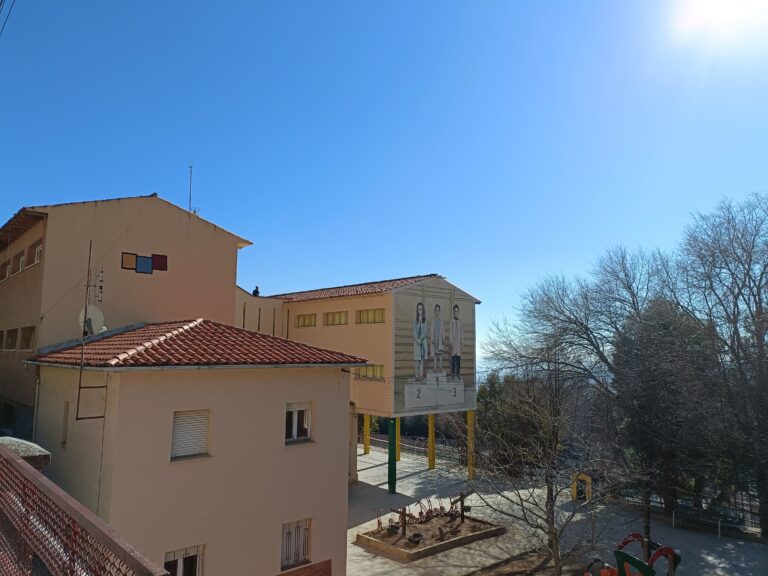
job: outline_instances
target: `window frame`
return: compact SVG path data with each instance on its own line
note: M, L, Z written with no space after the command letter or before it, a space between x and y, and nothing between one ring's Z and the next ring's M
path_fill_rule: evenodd
M26 266L28 268L41 262L42 258L42 250L43 242L41 238L35 242L31 244L27 250L27 260L28 262Z
M385 308L381 307L373 308L361 309L355 310L355 323L360 325L371 324L384 324L386 315L385 312Z
M281 571L285 571L293 569L297 567L311 563L312 549L312 518L311 517L284 523L281 530L281 542L280 563ZM294 542L289 542L289 546L286 546L287 541L286 532L291 535L291 529L302 528L305 530L305 537L300 540L303 549L300 560L294 552L294 558L290 559L291 550L290 545L297 543L294 536Z
M191 410L174 410L172 416L171 436L170 457L170 462L182 461L203 458L211 457L210 448L211 409L193 409ZM181 420L181 415L191 415L194 413L205 413L206 423L204 442L205 451L185 454L174 454L175 448L179 448L173 444L175 435L176 437L177 414Z
M16 328L6 330L3 342L3 351L16 351L18 348L18 342L19 330ZM9 337L13 332L14 338L13 343L13 347L8 347L8 341Z
M11 260L11 277L22 272L25 268L25 261L26 251L22 250L13 256ZM18 262L18 269L14 271L14 270Z
M312 442L313 438L312 434L313 416L312 402L296 402L286 404L285 415L285 424L286 426L284 440L285 446ZM297 413L303 410L305 414L307 435L305 436L298 436L298 418ZM291 433L289 437L287 427L288 414L292 414L291 427Z
M294 327L297 328L303 328L316 327L317 323L317 313L308 313L306 314L298 314L295 316ZM310 319L311 317L311 321L307 321Z
M178 576L203 576L203 571L204 553L205 547L204 543L199 545L171 551L165 553L163 566L169 573ZM193 556L197 557L195 574L191 575L184 573L183 565L184 559ZM176 570L168 568L167 565L172 562L176 563Z
M329 311L323 313L323 326L341 326L348 325L348 310L340 310L338 311ZM343 318L343 321L336 321L337 315L339 319Z
M356 378L362 380L369 380L382 381L385 379L384 374L384 364L366 364L368 365L357 367L355 374ZM372 375L368 373L372 371Z
M19 329L18 336L17 349L21 351L30 351L34 350L36 327L34 326L26 326ZM31 336L29 337L29 341L28 346L24 346L25 331L31 330Z

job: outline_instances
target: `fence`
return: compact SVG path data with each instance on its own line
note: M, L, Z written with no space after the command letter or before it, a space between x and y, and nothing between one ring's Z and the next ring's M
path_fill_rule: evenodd
M110 527L7 448L0 446L0 576L168 576L167 572L149 561L122 538Z
M466 465L466 448L454 445L443 439L437 438L435 444L435 449L436 459L461 465ZM427 458L427 441L421 439L402 437L400 447L402 453ZM384 436L371 434L370 443L371 449L382 452L388 452L388 439ZM362 434L358 434L358 444L362 445L364 441Z
M736 491L725 501L718 505L714 503L712 498L703 498L700 506L691 505L692 498L681 494L674 518L676 525L692 527L701 526L710 526L724 532L759 532L758 504L755 489ZM460 465L466 465L466 449L463 445L452 443L446 438L436 438L436 459ZM401 453L427 458L426 440L403 437L401 443ZM371 449L381 452L388 452L388 440L386 436L372 434L370 440ZM630 504L637 505L641 504L639 491L627 489L619 491L618 498ZM658 512L664 512L663 500L657 494L651 494L651 508ZM363 435L358 434L358 444L363 445Z

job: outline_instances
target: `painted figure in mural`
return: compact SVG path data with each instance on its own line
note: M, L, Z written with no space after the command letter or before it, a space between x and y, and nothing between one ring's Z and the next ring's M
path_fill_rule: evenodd
M442 356L444 349L444 336L443 323L440 316L441 312L441 306L437 303L434 308L434 317L431 328L431 347L434 360L433 368L437 371L442 371Z
M414 351L415 371L415 376L417 380L423 379L424 365L424 361L427 357L427 327L425 309L423 303L418 302L416 312L416 319L413 325Z
M449 336L450 340L451 360L451 373L454 379L460 379L460 367L463 344L463 325L459 317L460 310L458 305L453 305L453 317L450 322L450 332Z

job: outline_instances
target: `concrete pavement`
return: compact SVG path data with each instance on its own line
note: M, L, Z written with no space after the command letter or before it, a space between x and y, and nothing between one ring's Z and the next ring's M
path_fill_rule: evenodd
M523 526L511 525L507 534L485 540L406 564L372 554L352 543L357 533L375 528L377 517L380 513L386 525L390 508L415 504L418 500L428 497L455 498L461 490L466 490L464 469L439 460L436 470L428 471L425 459L403 454L398 466L398 494L390 495L387 491L387 462L385 453L373 450L365 456L359 446L358 455L359 482L349 488L348 543L347 575L352 576L373 576L397 574L405 576L435 574L450 576L463 576L530 549L534 540ZM768 545L727 537L719 538L714 534L672 528L657 521L652 527L654 539L671 546L684 558L677 576L768 576ZM609 544L618 541L629 532L640 531L642 527L639 514L615 510L602 510L600 518L604 539ZM498 521L500 517L474 497L472 515ZM607 544L598 554L602 557L613 559Z

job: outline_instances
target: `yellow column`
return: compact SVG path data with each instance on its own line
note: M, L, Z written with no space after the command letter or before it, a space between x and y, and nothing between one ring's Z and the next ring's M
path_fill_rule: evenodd
M370 414L363 414L363 434L364 454L370 454L370 433L371 429Z
M435 469L435 414L428 414L428 469Z
M467 467L468 479L473 481L475 474L475 464L474 441L475 415L475 411L471 410L467 412Z
M400 461L401 449L401 418L397 416L396 421L396 461Z

